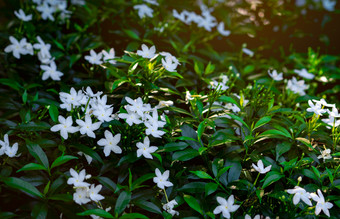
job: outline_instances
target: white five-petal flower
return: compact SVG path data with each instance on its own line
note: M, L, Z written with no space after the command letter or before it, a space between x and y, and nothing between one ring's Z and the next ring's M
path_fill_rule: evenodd
M253 163L252 165L255 170L262 174L269 172L272 166L272 165L267 166L269 167L264 168L264 164L263 164L262 160L260 160L257 162L257 166Z
M17 11L14 11L14 13L17 17L23 21L28 21L32 20L32 14L30 14L26 15L22 9L19 9L18 13Z
M92 64L94 64L99 65L103 63L101 59L102 59L102 54L103 56L102 52L100 52L97 54L94 50L90 50L90 55L85 56L84 58L89 62Z
M148 137L145 137L144 139L144 143L139 142L135 145L138 147L137 153L137 157L139 157L143 155L146 158L153 159L153 158L151 154L152 153L154 152L159 148L155 146L150 146L150 141Z
M68 179L67 184L72 185L74 185L76 187L86 187L90 186L90 184L83 181L86 179L90 177L90 175L86 175L85 169L84 169L78 173L72 168L70 170L71 177Z
M306 192L306 190L298 186L295 186L294 189L289 189L286 191L290 194L294 194L293 201L294 205L297 205L300 201L301 200L305 203L310 206L312 206L312 204L310 200L311 196L310 193Z
M42 80L46 80L50 77L51 79L56 81L60 81L62 79L59 77L63 76L63 73L57 70L57 68L55 62L51 62L50 65L51 66L45 65L41 65L40 68L45 71L44 72L42 76Z
M94 184L92 184L91 187L90 187L88 192L89 196L91 199L92 200L96 202L100 201L101 200L105 198L102 195L98 194L102 187L102 185L97 185L96 188Z
M91 119L90 115L86 115L85 117L85 121L78 119L77 118L76 122L80 127L79 131L80 131L81 134L87 134L89 137L94 138L96 137L94 132L92 132L96 130L100 127L101 123L102 122L98 122L92 123L92 119Z
M104 153L106 157L110 155L111 151L117 154L121 154L122 153L122 149L118 146L118 142L119 143L121 138L121 134L120 133L113 136L111 132L107 130L104 133L105 138L100 139L97 143L99 145L104 147Z
M79 129L78 127L74 127L72 126L73 120L72 122L72 117L70 116L65 119L63 116L59 115L58 120L61 123L56 125L55 125L49 129L53 132L61 131L60 132L61 136L66 140L68 137L68 133L74 133L80 130Z
M142 50L137 50L137 54L140 56L142 56L144 58L153 58L156 54L155 55L156 50L155 46L150 47L150 49L144 44L142 44Z
M213 212L215 214L219 214L222 212L223 217L228 218L232 217L231 216L230 213L234 212L241 206L237 205L234 205L234 196L232 195L230 196L229 196L228 200L225 199L221 197L217 197L217 201L220 205L215 208Z
M153 178L154 183L157 183L157 186L162 189L165 189L163 188L173 186L173 184L169 181L167 181L169 177L170 172L168 171L170 170L167 170L162 174L158 168L156 168L155 171L156 177Z
M324 196L323 195L319 188L317 191L318 195L316 193L312 193L310 194L313 200L317 202L315 210L315 214L318 215L321 211L322 210L329 218L330 216L329 209L333 207L333 204L329 202L325 202Z

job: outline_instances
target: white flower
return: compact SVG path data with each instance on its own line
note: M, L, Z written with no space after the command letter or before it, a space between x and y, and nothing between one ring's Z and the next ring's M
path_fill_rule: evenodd
M107 121L106 122L112 121L112 117L111 117L113 110L113 108L106 109L103 107L99 107L101 108L98 108L93 111L93 115L95 115L99 121L103 122Z
M166 107L169 107L174 105L173 101L160 101L158 105L154 108L159 109Z
M186 98L185 96L186 101L189 101L194 99L194 96L193 98L189 91L186 91Z
M222 82L219 82L213 79L212 82L210 82L209 88L214 89L218 89L224 91L228 89L230 87L228 86Z
M318 215L321 211L322 210L329 218L330 216L329 209L333 207L333 204L329 202L325 202L324 196L323 195L319 188L317 191L318 195L314 193L312 193L310 194L313 200L317 202L315 210L315 214Z
M20 41L20 42L15 38L12 36L10 36L9 39L12 44L7 46L4 51L7 53L8 53L12 52L14 57L18 59L20 59L20 55L22 54L23 55L27 54L27 50L26 48L27 42L26 38L22 38Z
M335 120L335 117L329 116L329 118L327 119L322 119L322 121L328 125L327 128L330 129L332 128L330 127L338 127L340 124L340 120Z
M325 163L326 158L327 159L332 159L331 152L331 150L330 149L326 149L322 151L321 154L322 155L320 155L316 158L321 159L322 158Z
M222 35L225 36L229 36L231 32L229 30L225 30L224 27L225 26L224 22L220 22L217 28L218 32Z
M336 117L336 118L340 117L340 115L337 108L335 107L333 107L332 110L333 111L331 111L327 109L327 111L329 115L329 116Z
M145 0L143 1L153 5L157 5L158 6L159 5L157 1L158 0Z
M312 206L310 199L311 198L310 193L306 192L306 190L298 186L295 186L294 189L290 189L286 190L289 194L295 194L293 198L293 201L294 205L297 205L300 201L301 200L305 203L310 206Z
M322 0L323 8L324 6L325 10L330 11L334 11L334 8L337 2L336 0Z
M326 112L326 110L321 108L321 104L316 103L315 106L311 100L308 100L308 103L310 107L305 110L308 112L312 112L316 114L317 115L321 115Z
M143 155L146 158L153 159L151 153L155 152L158 148L159 147L153 146L150 147L150 141L148 137L145 137L144 139L144 143L139 142L135 145L138 147L137 153L137 157L139 157Z
M137 55L142 56L144 58L153 58L156 54L155 55L156 49L154 45L151 48L150 46L150 50L145 44L142 44L142 50L137 50Z
M232 195L230 196L229 196L228 200L225 199L221 197L217 197L217 201L220 205L215 208L213 212L215 214L219 214L222 212L223 217L228 218L232 217L231 216L230 213L234 212L241 206L237 205L234 205L234 196Z
M304 80L296 81L298 80L294 77L290 80L288 80L287 87L287 89L292 90L290 91L294 91L292 92L298 94L301 96L306 94L305 91L305 90L309 88L309 86L307 85L305 85L305 81Z
M138 14L140 18L144 18L145 16L149 17L153 17L153 9L152 9L145 4L138 4L140 5L135 5L133 8L136 10L138 10Z
M148 113L146 116L147 120L148 119L147 123L152 124L154 124L155 128L156 126L159 127L165 127L163 126L167 123L163 121L159 121L158 118L158 114L157 109L153 109L152 114L153 116L151 117Z
M80 131L81 134L86 134L90 137L92 138L96 138L94 131L100 128L101 122L98 122L92 123L92 119L91 119L90 115L86 115L85 117L85 121L78 119L77 118L76 122L80 127L79 131Z
M300 70L296 69L293 71L296 73L301 77L308 79L313 79L315 76L316 75L309 73L305 68Z
M167 170L162 174L158 168L156 168L155 171L156 177L153 178L153 182L158 184L156 185L161 189L165 189L163 188L173 186L173 184L169 181L167 181L169 177L170 172L168 171L170 170Z
M244 53L252 57L254 54L254 52L246 48L244 48L242 49L243 53Z
M180 65L180 63L178 59L170 53L168 52L160 52L159 54L165 57L166 59L166 57L170 57L172 60L172 61L178 65Z
M115 53L114 48L112 48L108 51L110 52L108 52L104 50L102 50L102 54L104 55L104 59L103 57L104 62L108 62L112 64L116 64L116 61L112 59L116 58L115 57Z
M15 11L14 12L14 13L17 17L23 21L28 21L32 20L32 14L26 15L22 9L20 9L19 12Z
M40 36L37 36L37 39L39 43L34 44L33 47L36 49L40 50L38 54L38 57L40 61L45 62L48 60L48 62L51 58L50 50L51 46L50 44L45 44L45 43L41 38Z
M59 120L60 124L55 125L49 129L53 132L61 131L60 132L61 136L66 140L68 137L68 133L74 133L80 130L79 129L78 127L74 127L72 126L73 120L72 122L72 117L70 116L65 119L63 116L59 115L58 118L58 122Z
M77 188L75 193L73 195L73 199L76 203L80 205L85 204L86 204L91 201L88 197L87 189L89 188Z
M145 109L142 99L139 96L138 98L134 100L128 97L125 97L125 100L131 105L127 105L126 108L129 112L130 111L137 113L139 116L143 116Z
M40 65L40 68L45 71L44 72L42 76L42 80L46 80L50 77L51 79L56 81L60 81L62 79L59 77L63 76L63 73L59 71L57 71L57 68L55 62L51 62L50 65L51 66L45 65Z
M97 54L93 49L91 50L90 51L90 56L85 56L85 58L89 63L99 65L103 63L101 60L102 58L102 54L103 56L102 52L100 52Z
M164 58L162 58L162 64L165 69L170 72L175 72L178 65L177 63L173 62L173 61L172 57L168 56L166 56L164 61Z
M53 21L55 20L53 16L54 11L55 13L55 8L50 6L49 5L47 2L42 2L44 3L36 7L37 10L42 13L41 16L43 20L51 19L49 20Z
M8 146L8 148L7 146L5 152L8 157L16 157L21 156L19 155L21 154L17 155L16 154L18 150L18 143L14 143L12 147Z
M244 219L252 219L252 218L250 215L246 214ZM253 219L261 219L261 217L258 213L258 215L255 215L255 217Z
M128 123L130 127L131 126L134 124L140 124L144 121L141 120L141 116L138 115L138 114L131 111L127 110L127 113L122 113L118 114L118 117L122 119L126 119L126 123Z
M252 165L255 170L262 174L269 172L272 166L272 165L267 166L269 167L264 168L264 166L262 160L260 160L257 162L257 166L253 163Z
M160 130L158 130L158 128L157 124L151 124L147 122L146 121L145 126L148 128L145 131L146 135L150 135L150 133L153 137L158 138L162 137L161 136L165 134L165 132Z
M67 111L71 111L71 106L73 105L74 107L82 105L81 104L81 100L83 99L84 95L80 89L78 92L72 87L70 90L70 93L61 92L59 93L60 99L60 100L64 103L59 106L63 109L67 109Z
M102 195L98 194L102 187L102 185L98 185L95 187L93 183L91 186L92 187L90 187L88 192L89 196L91 199L92 200L96 202L100 201L101 200L105 198Z
M1 141L0 139L0 147L1 145L0 152L0 156L4 154L8 146L9 147L10 145L8 135L9 134L5 134L4 137L4 141Z
M326 107L330 107L335 108L335 104L328 104L324 99L318 100L313 99L312 101L316 103L320 104Z
M163 209L165 210L173 216L177 215L178 217L179 213L179 212L172 209L176 206L174 205L178 205L179 204L175 201L177 200L173 200L163 205Z
M269 70L268 69L268 73L270 76L271 77L274 79L272 80L279 81L283 80L283 73L282 72L278 74L276 70L273 70L271 74Z
M85 169L81 170L79 174L72 168L70 170L70 175L73 176L68 179L67 184L72 185L74 185L74 187L88 187L90 184L83 181L88 178L89 178L90 175L86 175Z
M93 159L92 157L82 152L78 152L77 154L81 156L83 156L84 154L86 161L89 163L87 164L91 164L91 163Z
M87 96L92 98L95 97L99 97L103 92L101 91L96 92L98 93L94 93L91 88L91 87L88 86L84 92ZM86 104L85 102L84 104ZM87 103L87 100L86 101Z
M111 151L117 154L121 154L122 152L121 148L118 146L118 142L119 144L121 138L121 134L120 133L113 136L111 132L107 130L105 130L104 134L105 138L100 139L97 143L99 145L104 147L104 150L103 150L106 157L110 155Z

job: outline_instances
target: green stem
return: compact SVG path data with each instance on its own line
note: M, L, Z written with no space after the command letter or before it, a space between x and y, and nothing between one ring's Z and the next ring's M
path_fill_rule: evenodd
M166 192L165 188L163 189L167 203L169 203L168 197Z

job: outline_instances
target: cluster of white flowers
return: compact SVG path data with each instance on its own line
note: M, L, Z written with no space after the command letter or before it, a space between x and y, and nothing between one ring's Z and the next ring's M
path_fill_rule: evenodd
M312 199L317 202L315 208L315 214L318 215L321 211L322 210L329 218L330 216L329 209L333 207L333 204L329 202L325 202L324 196L323 195L320 189L317 190L318 195L315 193L310 193L305 190L305 189L298 186L295 186L294 189L289 189L286 191L290 194L294 194L293 201L294 205L297 205L300 201L301 200L305 203L310 206L313 206L312 203L310 199Z
M170 172L167 170L162 174L158 168L156 168L155 171L156 176L153 178L153 182L156 183L159 188L164 190L165 193L165 187L170 187L174 184L169 181L168 180ZM163 205L163 209L165 210L173 216L175 215L179 215L179 212L174 210L175 205L179 205L178 204L175 199L171 201L168 201L167 203Z
M327 112L329 117L326 119L322 119L323 122L327 124L327 128L331 129L333 127L338 127L340 124L340 119L337 120L335 119L340 117L340 115L335 104L328 104L324 99L318 100L314 100L313 98L312 102L310 99L308 102L309 106L310 107L305 110L308 112L312 112L317 115L322 115ZM328 107L332 109L333 110L325 109L324 108L324 107ZM315 104L312 103L315 102Z
M78 92L73 88L71 88L70 93L60 92L60 98L63 103L59 106L63 109L70 111L77 108L81 109L85 114L85 120L77 119L76 122L79 126L75 127L72 126L73 122L71 115L65 119L63 116L59 116L58 119L60 123L50 128L54 132L60 131L61 135L64 139L68 139L68 133L74 133L78 131L82 134L85 134L92 138L96 138L94 131L98 129L103 122L108 122L113 120L112 115L113 109L112 105L107 105L107 95L100 97L103 92L94 93L90 87L86 87L86 91L79 90ZM93 116L100 121L93 123L91 116Z
M162 58L162 64L165 69L170 72L175 72L179 64L180 66L180 64L177 58L170 53L168 52L160 52L159 54L165 58ZM153 46L149 48L144 44L142 44L141 48L143 49L141 50L137 50L137 55L141 56L144 58L152 59L153 58L157 55L155 46Z
M115 52L114 48L111 48L108 52L105 50L100 51L102 52L97 53L93 50L90 51L90 55L85 56L85 59L90 63L96 65L100 65L104 63L116 64L116 61L114 60L115 56Z
M222 80L221 82L217 81L216 79L212 79L212 81L210 85L209 84L208 88L213 89L218 89L224 91L228 89L230 87L226 85L229 80L229 79L226 75L222 75L218 78Z
M1 141L0 139L0 155L1 157L4 153L5 154L9 157L19 157L20 155L19 153L17 156L18 147L18 143L14 143L11 147L9 141L8 134L5 134L4 137L4 141Z
M309 88L309 85L306 85L304 80L299 80L299 81L294 77L290 80L288 80L287 86L287 90L288 89L292 91L294 92L292 93L299 94L301 96L306 95L305 90Z
M194 24L195 22L198 27L202 27L206 30L210 32L211 32L212 28L216 27L217 25L217 30L220 34L224 36L228 36L230 35L230 31L229 30L225 30L225 26L224 22L222 22L218 23L216 18L210 14L213 10L213 8L209 8L205 5L200 3L201 15L197 14L194 11L190 12L186 10L184 10L180 13L176 10L174 8L173 12L173 16L178 19L184 23L188 25L191 25L192 21Z
M91 200L95 202L99 202L101 200L105 198L101 195L99 193L102 187L102 185L98 184L100 185L95 186L95 184L90 184L86 182L83 180L91 178L91 175L86 175L85 169L84 169L78 173L72 168L70 170L70 175L73 176L68 179L67 184L72 185L73 185L76 190L74 194L73 193L73 198L76 203L80 205L89 203Z
M39 11L43 20L49 20L54 21L56 17L54 17L56 13L59 13L59 17L58 17L62 23L66 19L71 18L70 17L72 13L71 11L67 10L68 5L67 4L68 1L58 0L33 0L33 2L37 5L35 10ZM85 1L83 0L71 0L71 4L76 5L85 5Z
M310 73L304 68L300 70L296 69L293 69L295 70L293 71L301 77L307 79L312 79L316 76L314 74Z
M140 97L134 100L128 97L125 97L126 101L130 104L123 107L126 109L127 113L122 113L118 114L118 118L125 119L127 123L131 126L134 124L142 124L142 123L146 126L146 130L145 131L146 135L151 135L156 138L160 138L161 136L165 134L165 132L157 129L164 127L166 123L164 117L161 116L159 121L158 111L157 113L157 107L153 108L152 108L150 104L144 104L141 98ZM152 117L151 115L152 112Z

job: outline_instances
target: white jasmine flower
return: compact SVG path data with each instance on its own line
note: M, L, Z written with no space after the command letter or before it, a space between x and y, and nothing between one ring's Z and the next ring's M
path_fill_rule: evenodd
M305 110L308 112L312 112L316 114L317 115L321 115L327 111L324 109L322 109L321 104L316 103L315 106L311 100L308 100L308 103L310 107Z
M307 85L305 85L305 81L304 80L296 81L298 80L294 77L290 80L288 80L287 87L287 89L292 90L290 91L294 91L292 92L298 94L301 96L306 94L305 91L305 90L309 88L309 86Z
M340 115L337 108L335 107L333 107L332 110L333 111L331 111L327 109L327 111L329 115L329 116L336 117L336 118L340 117Z
M37 43L33 45L34 49L38 49L39 50L38 55L39 60L44 63L45 62L50 61L51 57L50 51L51 45L49 44L45 44L45 43L41 38L40 36L37 36L37 39L39 43Z
M154 108L159 109L166 107L169 107L174 105L173 101L160 101L158 105Z
M176 11L178 10L173 9L172 13L173 11L173 16L178 19L185 23L186 21L185 14L184 13L180 13L180 14Z
M204 27L207 31L211 32L212 28L216 26L217 25L216 18L212 16L211 15L210 13L207 13L203 14L203 16L197 17L194 18L197 19L197 18L201 21L196 22L197 26L200 27Z
M170 72L175 72L178 65L177 63L176 65L175 61L174 63L172 57L168 56L166 56L164 61L164 58L162 58L162 64L165 69Z
M63 109L67 109L67 111L71 111L71 105L72 105L76 107L81 105L81 100L83 99L84 95L80 89L78 92L72 87L70 90L70 93L61 92L59 93L60 97L60 100L64 103L59 106Z
M158 184L156 185L161 189L165 189L163 188L173 186L173 184L169 181L167 181L169 177L170 172L168 171L170 170L167 170L162 174L158 168L156 168L155 171L156 177L153 178L153 182Z
M150 146L150 141L148 137L145 137L144 139L144 143L139 142L135 145L138 147L137 153L137 157L139 157L143 155L144 157L149 159L153 159L151 153L153 153L159 148L155 146Z
M193 98L189 91L186 91L186 99L185 97L186 101L189 101L194 99L194 96Z
M98 97L104 92L101 91L96 92L98 93L94 93L91 88L91 87L88 86L84 92L87 96L91 98ZM87 103L87 99L86 101L85 105Z
M110 52L108 52L104 50L102 50L102 54L104 55L104 59L103 57L104 62L108 62L112 64L116 64L116 60L112 60L115 58L115 53L114 48L112 48L108 51Z
M52 21L54 21L55 20L53 16L54 11L55 13L55 8L50 6L49 5L47 2L42 2L44 3L36 7L37 10L42 13L41 16L43 20L47 20L48 19Z
M322 210L329 218L330 216L329 209L333 207L333 204L329 202L325 202L324 196L323 195L319 188L317 191L318 195L314 193L312 193L310 194L313 200L317 202L315 210L315 214L318 215L321 211Z
M27 48L26 47L28 43L26 38L22 38L20 41L20 42L15 38L12 36L10 36L9 39L12 44L7 46L4 51L7 53L8 53L12 52L14 57L18 59L20 59L20 56L21 54L24 55L28 54Z
M131 126L134 124L140 124L144 121L141 120L141 116L138 115L138 114L131 111L127 110L127 113L122 113L118 114L118 117L122 119L126 119L126 123L128 123L130 127Z
M152 116L153 114L152 118L148 113L146 116L146 117L148 120L147 122L150 124L154 124L154 126L161 127L165 127L163 126L167 123L163 121L159 121L158 118L158 114L157 109L154 109L152 112Z
M331 152L331 150L330 149L326 149L322 151L321 154L322 155L320 155L316 158L321 159L322 158L325 163L326 158L327 159L332 159Z
M66 140L68 137L68 133L74 133L80 130L79 129L78 127L74 127L72 126L73 120L72 122L72 117L70 116L65 119L63 116L59 115L58 118L58 122L59 120L60 124L55 125L49 129L53 132L61 131L60 132L61 136Z
M128 97L125 97L125 100L131 105L127 105L126 108L129 112L130 111L137 113L139 116L143 116L143 114L145 110L144 104L141 98L139 96L138 98L134 100Z
M282 72L278 74L276 70L273 70L271 74L269 70L268 69L268 73L270 76L271 77L274 79L272 80L279 81L283 80L283 73Z
M150 4L158 6L159 5L157 1L158 0L144 0L144 2L146 2Z
M79 131L80 131L81 134L88 134L86 135L92 138L96 138L96 136L94 132L92 132L100 128L101 122L98 122L92 123L92 119L91 119L90 115L86 115L85 117L85 121L78 119L77 118L76 122L80 127Z
M246 48L242 48L243 53L244 53L250 56L251 58L254 54L254 52Z
M335 117L334 117L330 115L329 114L329 118L327 119L322 119L322 121L328 125L327 128L330 129L332 128L330 127L338 127L340 124L340 120L335 120Z
M16 155L18 150L18 143L14 143L12 147L11 147L8 145L5 150L6 155L9 157L19 157L20 155L21 154Z
M334 11L334 8L337 2L336 0L322 0L323 7L328 11Z
M330 107L335 108L335 104L328 104L324 99L318 100L313 99L312 101L318 104L320 104L326 107Z
M262 174L269 172L272 166L272 165L267 166L269 167L264 168L264 166L262 160L260 160L257 162L257 166L253 163L252 165L255 170Z
M19 12L15 11L14 12L14 13L17 17L23 21L28 21L32 20L32 14L26 15L22 9L19 9Z
M84 154L86 161L89 163L87 164L91 164L91 163L93 159L92 157L82 152L78 152L77 154L81 156L83 156Z
M5 134L4 137L4 141L1 141L0 139L0 147L1 145L0 152L0 156L4 154L5 154L6 149L9 147L10 147L9 138L8 139L8 134Z
M225 36L229 36L231 32L228 30L223 29L225 28L225 26L224 22L220 22L217 28L218 32L222 35Z
M295 186L294 189L290 189L286 190L289 194L295 194L293 198L293 201L294 205L297 205L300 201L301 200L305 203L310 206L312 206L310 199L311 198L310 193L306 192L306 190L298 186Z
M105 130L104 134L105 138L100 139L97 143L99 146L103 146L104 148L103 150L106 157L110 155L111 151L117 154L121 154L122 153L122 149L118 146L118 142L119 143L121 138L121 134L120 133L113 136L111 132L107 130Z
M163 205L163 209L165 210L173 216L177 215L178 216L179 216L179 212L172 209L176 206L174 205L178 205L179 204L175 201L177 200L171 200L171 201Z
M168 52L160 52L159 54L165 57L166 59L166 57L170 57L172 60L172 61L178 65L180 65L180 63L178 59L170 53Z
M308 79L312 79L316 76L315 75L310 73L304 68L300 70L296 69L293 71L296 73L301 77Z
M95 115L99 121L104 122L108 122L113 120L111 116L113 111L113 108L105 109L104 107L100 107L98 108L93 111L93 115Z
M87 189L89 188L77 188L75 193L73 195L73 199L76 203L80 205L85 204L86 204L91 201L88 197L88 194Z
M70 168L70 175L73 176L69 178L67 182L67 184L72 185L74 185L74 187L88 187L90 184L83 181L87 178L89 178L90 175L86 175L86 172L84 168L79 174L72 168Z
M89 63L99 65L103 63L101 60L102 58L102 54L103 56L102 52L100 52L97 54L93 49L91 50L90 51L90 56L88 56L88 55L84 57Z
M138 10L138 14L140 18L144 18L145 16L149 17L153 17L153 9L152 9L145 4L138 4L140 5L135 5L133 8L136 10Z
M102 185L97 185L95 188L94 184L92 184L88 191L89 196L93 202L94 201L97 202L103 199L105 198L102 195L98 194L102 187Z
M234 205L234 196L232 195L230 196L229 196L228 200L225 199L221 197L217 197L217 201L220 205L215 208L213 212L216 216L216 214L220 214L222 212L223 217L228 218L232 217L231 216L230 213L234 212L241 206L237 205Z
M59 77L63 76L63 73L59 71L57 71L57 68L55 62L51 62L50 65L51 66L45 65L40 65L40 68L45 71L44 72L42 76L42 80L46 80L50 77L51 79L56 81L60 81L62 79Z
M250 215L246 214L244 219L252 219L252 218ZM258 215L255 215L255 217L253 219L261 219L261 217L258 213Z
M145 126L148 128L145 131L146 135L150 135L150 133L153 137L157 138L161 138L161 136L165 134L165 132L160 130L158 130L158 128L157 124L151 124L147 122L146 121Z
M156 54L155 55L156 49L154 45L151 48L150 46L150 50L145 44L142 44L142 50L137 50L137 53L138 55L143 57L144 58L153 58Z
M228 86L222 82L219 82L213 79L210 83L209 88L214 89L218 89L224 91L228 89L230 87Z

